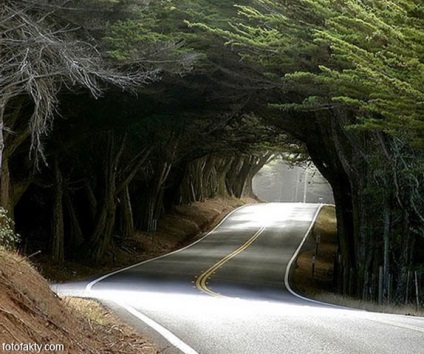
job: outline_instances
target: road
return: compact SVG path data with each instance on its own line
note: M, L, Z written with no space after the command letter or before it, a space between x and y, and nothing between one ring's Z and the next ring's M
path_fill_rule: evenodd
M121 313L125 312L161 335L172 347L164 353L209 354L335 353L424 353L424 318L374 313L340 308L307 300L296 295L290 287L287 272L297 249L310 228L319 208L318 204L269 203L245 206L232 213L213 231L200 241L182 250L99 278L86 285L80 295L101 298L114 304ZM76 292L81 284L67 284L55 288L59 293Z

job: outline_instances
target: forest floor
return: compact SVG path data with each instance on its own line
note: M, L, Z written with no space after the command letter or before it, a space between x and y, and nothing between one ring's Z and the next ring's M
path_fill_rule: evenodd
M173 213L159 223L158 231L154 233L141 233L113 248L103 264L98 268L88 264L73 262L60 263L48 262L45 258L31 259L35 266L21 256L0 249L0 353L11 352L6 345L58 345L57 349L49 352L56 353L160 353L155 346L144 339L143 335L123 323L112 313L94 300L71 298L59 298L51 291L45 278L55 282L76 280L103 273L161 255L182 247L198 239L211 229L230 211L243 204L257 202L253 200L215 199L200 203L177 207ZM332 292L332 269L337 252L335 215L333 206L324 206L310 235L307 239L297 260L292 279L293 287L302 294L326 302L334 302L354 307L367 308L364 304L353 302L341 297L335 297ZM312 273L312 256L316 253L318 233L320 235L314 273ZM370 310L392 312L393 308L381 308L371 304ZM409 310L402 308L397 312L409 314Z

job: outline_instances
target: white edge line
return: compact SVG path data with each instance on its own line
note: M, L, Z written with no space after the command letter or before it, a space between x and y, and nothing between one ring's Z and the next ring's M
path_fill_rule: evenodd
M160 259L165 257L182 251L193 246L207 237L211 234L234 213L239 210L250 205L251 204L247 204L239 207L233 210L228 214L210 231L207 234L196 241L182 248L166 254L150 259L135 264L104 275L94 280L87 284L85 290L88 292L90 292L95 284L107 278L108 277L116 274L130 269L146 263Z
M128 312L143 322L154 330L167 340L172 345L180 350L185 354L198 354L198 352L196 351L180 339L167 329L161 325L124 302L117 301L119 302L114 302L123 308Z
M299 294L292 289L289 283L289 278L290 270L298 255L302 247L310 233L312 229L321 210L325 204L320 204L320 205L313 218L309 227L304 236L302 240L288 264L286 269L284 281L286 287L289 292L293 295L303 300L314 303L338 308L351 309L349 308L329 303L327 303L305 297Z

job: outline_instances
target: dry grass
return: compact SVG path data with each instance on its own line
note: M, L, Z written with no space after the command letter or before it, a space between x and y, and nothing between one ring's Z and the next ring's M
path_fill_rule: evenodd
M129 349L137 353L145 353L153 354L158 352L155 346L145 340L129 326L121 322L117 317L95 300L79 298L65 297L64 301L69 308L74 316L88 323L90 328L96 332L101 340L107 348L114 350L121 353L127 353Z
M416 306L408 305L402 305L384 304L380 305L375 303L364 301L348 297L339 295L332 293L318 293L314 295L314 299L324 302L352 308L360 309L375 312L389 313L407 315L420 316L424 317L424 309L417 309Z
M310 235L305 243L299 256L296 262L296 268L294 272L292 281L295 288L300 292L308 296L312 297L319 293L332 290L332 273L334 261L337 253L337 224L335 214L334 206L324 206L321 210ZM312 274L312 257L315 255L315 268ZM315 254L318 236L319 235L318 255Z
M380 305L373 302L367 302L336 294L333 288L333 282L332 275L334 263L337 255L337 224L334 206L324 206L321 211L317 219L311 234L303 246L296 262L296 268L293 273L292 283L296 290L306 296L316 300L346 307L361 309L369 311L378 312L424 316L424 310L411 306L398 306L390 304L386 304ZM315 255L317 235L320 234L320 241L316 258L315 272L312 276L312 256Z

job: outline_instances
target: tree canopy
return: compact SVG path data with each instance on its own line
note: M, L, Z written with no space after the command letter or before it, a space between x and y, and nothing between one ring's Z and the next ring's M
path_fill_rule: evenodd
M227 38L227 45L237 48L242 58L254 61L259 60L277 79L281 78L285 92L296 91L304 99L279 106L284 109L292 108L314 110L339 104L350 107L356 112L358 124L365 128L379 129L409 141L414 147L423 148L423 42L424 16L421 1L334 1L330 0L308 1L274 1L260 0L249 6L237 6L240 20L233 21L230 30L199 23L196 25Z

